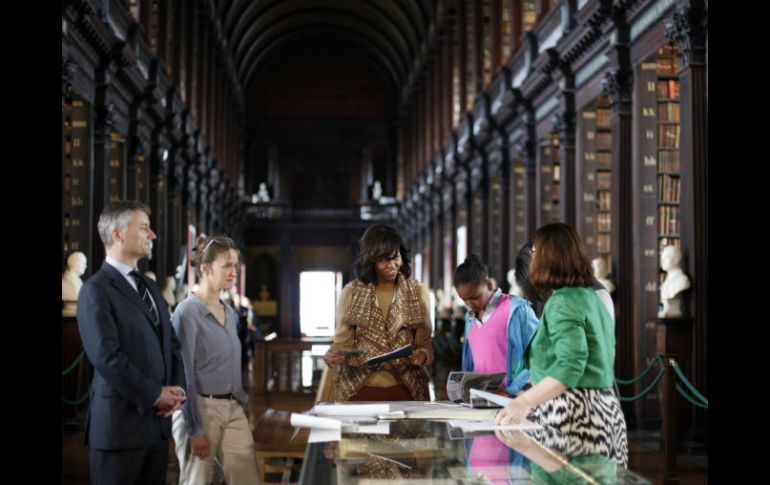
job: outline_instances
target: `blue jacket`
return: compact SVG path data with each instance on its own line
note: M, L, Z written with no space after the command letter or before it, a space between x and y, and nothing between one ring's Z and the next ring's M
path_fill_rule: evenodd
M515 295L509 295L509 309L510 313L507 322L507 347L506 358L507 362L505 387L507 392L515 395L530 379L529 371L524 367L523 353L535 331L538 324L538 320L529 302ZM474 367L472 353L467 339L472 323L471 311L467 311L465 317L465 336L463 345L462 364L462 371L473 371Z

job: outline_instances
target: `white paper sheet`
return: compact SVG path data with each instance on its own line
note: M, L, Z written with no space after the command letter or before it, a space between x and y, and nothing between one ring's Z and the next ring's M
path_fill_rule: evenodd
M449 420L448 423L451 427L460 428L464 431L468 432L494 430L532 430L541 429L542 426L527 419L525 419L518 424L504 425L496 425L494 420L470 421L472 420Z
M376 416L380 414L384 414L390 412L390 406L387 404L319 404L314 407L313 411L316 415L321 416Z
M341 430L330 430L326 429L312 428L309 435L308 440L309 443L326 442L335 442L340 441L341 437Z
M335 430L339 432L341 429L341 423L339 420L314 416L304 414L292 413L291 415L290 422L292 426L301 427L309 427L315 429Z
M504 406L511 402L513 398L508 397L493 393L477 389L470 389L470 396L477 396L485 399L499 405Z

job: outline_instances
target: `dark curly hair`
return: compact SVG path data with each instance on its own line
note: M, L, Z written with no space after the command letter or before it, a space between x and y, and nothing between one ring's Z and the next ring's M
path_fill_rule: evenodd
M396 228L387 224L378 223L368 227L359 241L359 249L356 261L354 263L353 268L357 279L366 284L377 283L376 262L393 257L398 250L402 260L400 271L405 278L411 277L410 252L404 238Z

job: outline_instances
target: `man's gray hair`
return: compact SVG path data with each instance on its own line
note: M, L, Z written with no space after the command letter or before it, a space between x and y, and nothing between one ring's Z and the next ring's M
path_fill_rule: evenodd
M151 214L151 210L149 206L139 201L131 200L122 200L109 203L103 209L98 222L98 233L105 247L108 248L112 246L112 233L114 229L124 230L131 219L133 212L138 211L145 212L149 217Z

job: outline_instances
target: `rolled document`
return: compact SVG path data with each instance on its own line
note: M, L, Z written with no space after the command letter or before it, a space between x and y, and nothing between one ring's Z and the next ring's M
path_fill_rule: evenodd
M313 407L313 412L319 416L376 416L390 412L390 404L320 404Z
M338 420L308 415L304 414L292 413L290 420L292 426L301 427L307 427L316 429L335 430L341 430L341 422Z

